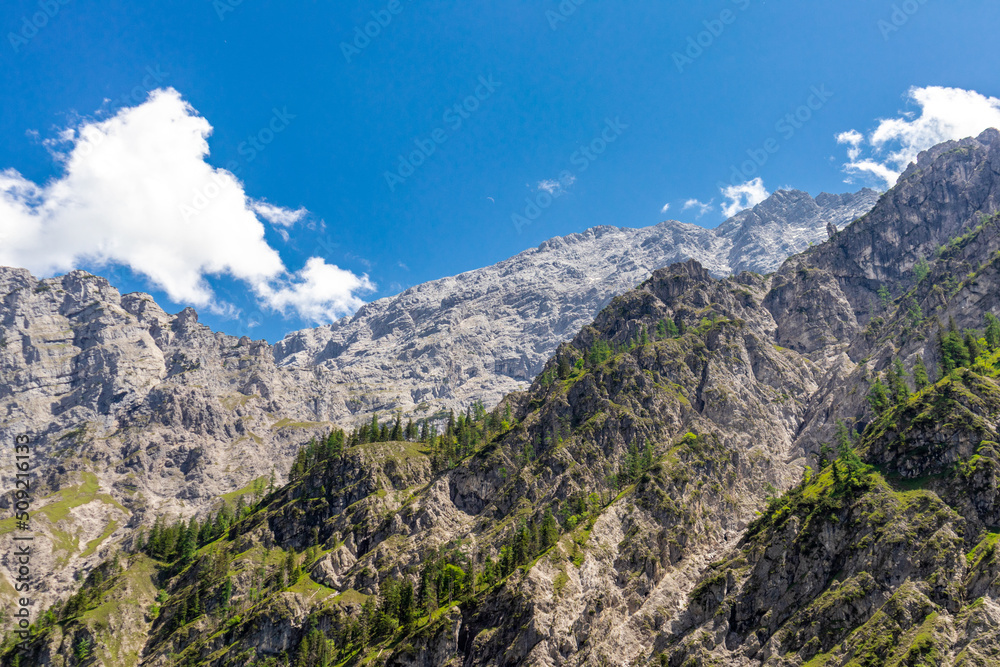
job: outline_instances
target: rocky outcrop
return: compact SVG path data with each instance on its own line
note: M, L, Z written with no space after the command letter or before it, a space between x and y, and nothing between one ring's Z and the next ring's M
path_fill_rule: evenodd
M509 392L524 388L538 373L557 346L588 324L611 299L637 286L659 268L694 258L717 278L748 271L765 274L776 270L785 258L825 239L827 224L846 225L868 212L878 198L874 191L864 190L854 194L810 196L802 191L780 191L753 208L740 213L713 230L673 221L642 229L596 227L579 234L555 238L496 265L414 287L397 296L366 305L353 316L329 326L290 334L274 348L279 365L291 367L315 365L350 390L337 416L374 410L411 409L444 404L465 406L477 399L491 406Z
M742 265L770 271L788 254L821 236L826 220L849 221L872 205L875 194L865 190L856 195L811 197L802 192L783 192L717 231L671 221L642 230L601 227L550 241L495 266L418 286L394 298L376 301L337 325L292 334L275 346L210 331L190 308L169 316L147 294L121 294L104 279L81 272L39 281L22 269L0 269L0 442L12 443L17 434L30 435L36 479L32 522L40 542L36 567L49 573L39 584L39 604L72 589L77 579L154 517L204 513L223 495L275 472L281 480L298 445L338 424L349 427L377 412L408 411L415 419L430 419L478 401L494 405L507 392L527 386L560 343L571 337L614 296L629 290L663 265L695 255L717 274L728 274L733 251ZM786 245L738 248L761 235L786 237ZM10 546L14 531L0 529L0 547ZM4 448L2 461L12 469L12 449Z
M1000 295L1000 218L992 208L1000 173L993 169L1000 132L929 151L871 211L818 246L788 260L776 274L717 278L714 267L691 260L655 271L637 287L611 299L594 319L548 357L527 389L507 395L492 414L476 416L476 432L449 430L441 441L366 443L312 457L291 483L268 494L218 539L207 538L187 561L154 564L167 596L158 616L137 630L141 664L242 665L316 653L316 638L332 640L338 659L399 665L638 664L700 665L989 664L997 650L995 497L999 360L941 375L936 339L943 326L979 326ZM203 332L188 315L148 330L163 355L163 377L134 408L148 426L174 422L193 432L227 428L226 412L202 406L220 388L199 372L233 363L231 381L279 409L301 400L301 386L322 390L355 339L398 344L419 327L419 312L461 313L463 299L437 299L434 311L411 292L409 306L374 305L341 327L358 333L364 321L394 324L331 345L333 330L287 339L270 359L226 351L254 345ZM875 415L866 400L876 376L891 366L912 374L919 355L941 381ZM54 665L52 646L83 633L93 633L109 665L110 639L90 621L64 614L31 643L29 658ZM492 295L485 275L453 280L474 301ZM201 458L184 452L157 466L195 471ZM411 584L418 615L401 618L393 608ZM168 329L201 353L182 355L161 340ZM570 252L555 242L519 258L528 265L548 252ZM81 393L99 411L102 393L90 387ZM848 443L854 429L863 433L858 445L870 468ZM836 464L824 445L841 439ZM336 411L330 394L312 408ZM100 347L97 357L113 367L113 353ZM746 217L766 227L767 210ZM453 319L443 339L457 340ZM798 210L779 196L771 205Z

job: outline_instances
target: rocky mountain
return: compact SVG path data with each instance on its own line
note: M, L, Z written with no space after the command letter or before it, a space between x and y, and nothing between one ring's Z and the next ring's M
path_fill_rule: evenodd
M288 485L256 492L200 523L168 523L88 574L74 598L53 608L21 655L27 664L188 665L661 665L680 666L994 665L1000 652L996 504L1000 455L1000 131L926 151L869 213L766 276L750 273L718 278L695 259L670 266L609 302L592 322L555 350L527 390L510 394L492 411L461 412L439 435L377 424L323 437L299 453ZM3 664L12 664L16 650L8 644Z
M104 279L81 272L39 281L22 269L0 269L0 441L10 443L21 433L32 439L35 488L32 520L38 541L36 567L49 573L40 584L37 601L45 604L76 586L76 579L157 516L186 516L207 510L222 496L275 473L282 480L299 445L339 424L347 428L377 412L403 410L423 420L481 401L489 405L532 379L558 345L588 323L613 296L632 288L661 266L695 255L720 276L739 264L770 272L789 253L825 236L827 224L844 224L870 209L876 197L871 190L838 197L783 191L715 231L671 221L642 230L601 227L546 243L495 266L412 288L399 296L373 303L338 325L293 334L275 346L213 332L199 323L193 309L169 316L147 294L122 295ZM0 548L13 549L14 524L0 530ZM0 582L0 595L12 598L10 571ZM785 245L770 246L761 239L781 236ZM3 449L4 465L13 466L12 449Z
M644 229L596 227L579 234L555 238L496 265L413 287L397 296L367 304L354 315L332 325L290 334L275 347L275 358L282 367L316 366L350 390L332 417L342 420L359 412L409 410L425 405L466 406L477 399L491 405L534 378L557 346L583 328L614 297L636 286L657 269L694 258L718 278L747 270L764 274L775 271L784 259L828 238L828 227L842 227L869 211L877 199L876 192L866 189L854 194L810 196L802 191L779 191L753 208L740 213L713 230L672 220Z

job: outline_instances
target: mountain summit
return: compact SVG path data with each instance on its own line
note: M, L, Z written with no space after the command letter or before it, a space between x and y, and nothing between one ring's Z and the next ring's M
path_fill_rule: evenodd
M297 452L286 485L260 483L223 498L201 519L159 521L148 535L89 574L67 604L55 606L26 653L32 664L51 665L81 643L94 646L105 664L661 665L674 666L994 665L998 642L998 412L1000 409L1000 132L934 149L870 210L830 239L786 260L777 272L718 278L694 258L659 270L612 300L568 342L560 344L527 390L509 394L491 411L479 406L447 416L440 432L378 417L345 431L330 428ZM246 376L257 392L267 389L247 344L215 338L230 383ZM190 392L210 386L195 358L174 364ZM270 367L317 392L317 375ZM294 381L265 397L274 405L296 398ZM255 425L253 398L242 402L242 420ZM197 326L189 314L174 335L191 335ZM182 421L197 404L182 401L175 408Z

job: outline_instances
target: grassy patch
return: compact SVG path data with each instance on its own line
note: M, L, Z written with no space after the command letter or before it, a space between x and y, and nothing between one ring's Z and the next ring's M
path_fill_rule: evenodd
M89 541L85 549L81 554L81 557L86 557L94 553L99 546L103 542L114 533L118 526L118 521L112 520L99 537Z

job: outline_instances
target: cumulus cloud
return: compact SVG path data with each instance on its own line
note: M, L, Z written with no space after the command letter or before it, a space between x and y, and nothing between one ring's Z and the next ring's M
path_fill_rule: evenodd
M661 214L664 214L668 212L670 208L670 204L668 203L661 208Z
M884 187L892 187L909 164L915 160L920 152L942 142L976 136L987 128L1000 127L1000 99L985 96L972 90L931 86L911 88L907 94L907 101L918 109L903 112L894 118L879 119L876 129L866 136L854 129L837 135L837 142L848 146L848 162L843 166L848 173L865 176Z
M304 208L300 208L296 210L292 210L272 205L262 201L255 201L252 205L253 211L266 220L274 225L282 227L291 227L305 217L309 212Z
M846 132L841 133L836 136L837 143L849 145L848 156L851 161L857 160L861 153L861 146L864 141L864 135L854 129Z
M374 288L365 276L360 277L336 266L327 264L322 258L314 257L307 260L305 267L294 275L279 282L284 284L276 288L270 283L261 284L259 291L270 306L282 312L293 310L305 319L317 322L332 321L343 314L357 310L363 303L355 294Z
M770 194L764 186L762 178L758 177L743 184L725 187L720 190L727 201L723 203L722 210L726 218L732 217L741 211L755 206L768 198Z
M284 228L304 218L305 210L294 211L249 199L236 175L205 163L212 127L174 89L155 90L143 104L122 110L108 120L84 122L59 134L66 147L60 154L62 175L40 186L10 168L0 174L0 264L25 267L45 277L87 265L102 267L126 266L164 291L171 300L226 313L230 307L218 301L206 278L227 275L245 283L264 307L322 322L353 311L363 303L358 295L374 288L367 276L358 276L313 257L300 272L288 271L277 251L266 242L260 217Z
M692 198L685 202L682 208L685 211L695 209L697 212L696 219L701 217L713 209L714 198L712 201L706 203L702 202L697 199Z
M538 182L536 189L538 191L544 191L553 196L563 193L567 188L572 186L577 180L575 175L569 174L565 174L558 180L552 180L548 179Z

